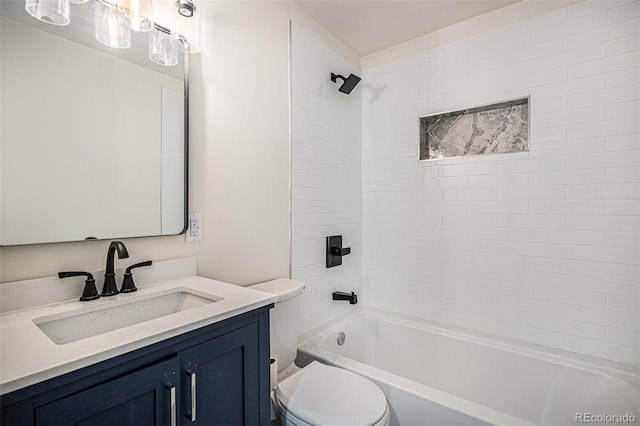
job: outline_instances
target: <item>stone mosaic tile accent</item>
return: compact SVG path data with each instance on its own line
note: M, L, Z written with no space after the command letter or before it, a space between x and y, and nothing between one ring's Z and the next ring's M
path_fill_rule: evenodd
M430 159L499 153L517 152L528 150L529 108L529 98L524 98L480 107L432 115L420 118L420 160Z

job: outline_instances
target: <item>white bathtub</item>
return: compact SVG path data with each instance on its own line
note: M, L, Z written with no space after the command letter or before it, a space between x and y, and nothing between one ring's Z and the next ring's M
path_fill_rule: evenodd
M313 359L354 371L375 381L386 394L392 413L392 424L407 425L456 425L460 424L535 425L574 425L584 423L623 423L640 424L640 368L551 349L432 323L420 323L376 311L363 311L320 332L299 346L297 364L304 366ZM346 333L344 345L337 345L338 332Z

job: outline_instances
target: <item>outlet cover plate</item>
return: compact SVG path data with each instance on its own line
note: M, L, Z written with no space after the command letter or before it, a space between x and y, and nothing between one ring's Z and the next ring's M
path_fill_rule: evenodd
M195 242L202 241L202 213L190 213L189 216L188 228L185 236L186 242Z

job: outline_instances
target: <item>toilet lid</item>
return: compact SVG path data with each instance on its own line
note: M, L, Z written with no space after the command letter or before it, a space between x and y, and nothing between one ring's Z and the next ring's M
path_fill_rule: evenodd
M317 425L348 426L359 426L372 425L382 418L385 413L387 405L385 395L373 382L359 375L343 369L324 365L315 361L277 385L277 396L280 403L287 411L306 422Z

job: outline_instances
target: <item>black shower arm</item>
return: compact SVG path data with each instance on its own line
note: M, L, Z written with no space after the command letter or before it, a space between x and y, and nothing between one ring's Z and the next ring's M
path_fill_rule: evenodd
M337 78L339 78L346 82L346 77L332 73L331 74L331 81L335 83Z

